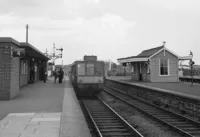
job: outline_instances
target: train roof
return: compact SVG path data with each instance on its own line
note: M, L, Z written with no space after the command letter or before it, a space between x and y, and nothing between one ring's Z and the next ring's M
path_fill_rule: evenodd
M103 63L105 62L101 60L93 61L88 61L80 60L76 60L78 61L74 61L72 64L72 66L78 63L89 62L103 62Z

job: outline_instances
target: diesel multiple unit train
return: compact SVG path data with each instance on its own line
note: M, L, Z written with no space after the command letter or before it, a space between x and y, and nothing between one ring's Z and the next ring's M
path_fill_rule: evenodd
M84 57L83 61L76 61L72 64L71 69L70 75L70 79L72 83L78 97L90 97L97 93L102 89L105 77L104 62L102 61L97 60L97 56L84 56Z

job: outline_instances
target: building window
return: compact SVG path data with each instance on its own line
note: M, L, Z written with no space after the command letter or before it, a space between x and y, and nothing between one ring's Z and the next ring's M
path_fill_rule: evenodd
M160 59L160 75L169 75L169 71L168 73L169 67L169 60L167 59Z
M85 64L78 64L78 75L85 75Z
M87 75L94 75L94 64L87 64Z

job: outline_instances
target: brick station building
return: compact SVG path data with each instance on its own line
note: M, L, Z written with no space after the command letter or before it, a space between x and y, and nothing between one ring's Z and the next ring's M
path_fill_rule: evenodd
M18 93L20 88L28 84L29 83L33 83L44 79L44 72L47 68L47 61L50 59L47 57L41 52L29 43L18 42L18 41L12 38L6 37L0 37L0 100L8 100L13 98L17 96ZM25 49L25 56L22 58L16 57L12 57L12 49L19 49L17 48L21 48Z

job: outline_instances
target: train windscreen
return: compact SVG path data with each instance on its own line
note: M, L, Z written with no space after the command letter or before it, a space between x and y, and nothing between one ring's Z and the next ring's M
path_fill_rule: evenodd
M87 75L94 75L94 64L87 64Z
M77 74L80 75L85 75L85 64L81 63L82 64L78 64Z

